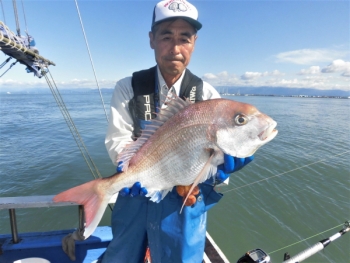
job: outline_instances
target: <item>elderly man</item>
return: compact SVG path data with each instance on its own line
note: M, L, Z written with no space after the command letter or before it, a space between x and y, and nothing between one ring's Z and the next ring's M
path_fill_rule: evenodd
M187 69L197 38L197 32L202 26L198 19L197 9L191 4L184 0L168 0L159 2L154 8L151 32L149 32L150 45L154 52L157 65L149 69L136 72L132 76L119 80L116 85L111 102L111 116L106 138L106 147L113 162L117 165L116 158L126 145L140 136L140 131L149 120L155 117L154 112L163 107L166 98L175 94L182 98L189 98L194 102L220 97L217 91L210 85L193 74ZM152 263L183 262L202 262L205 244L206 222L206 211L220 200L222 196L213 189L216 182L222 182L233 172L239 169L252 160L252 158L240 159L225 155L225 164L219 167L219 172L213 177L218 179L200 184L195 203L185 207L182 213L179 213L183 200L177 192L176 187L159 203L154 203L146 197L147 189L142 188L138 182L130 189L123 189L119 195L112 214L112 224L113 238L103 258L103 263L138 263L143 262L147 245L150 249Z

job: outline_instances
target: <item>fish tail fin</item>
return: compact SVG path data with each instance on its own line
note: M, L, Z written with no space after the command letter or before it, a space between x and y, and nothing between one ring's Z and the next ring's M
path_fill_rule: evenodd
M101 191L98 191L99 187L104 181L103 179L97 179L86 183L72 188L60 193L53 198L53 202L74 202L84 206L85 220L86 226L85 224L84 238L87 238L93 233L101 219L108 204L110 197Z

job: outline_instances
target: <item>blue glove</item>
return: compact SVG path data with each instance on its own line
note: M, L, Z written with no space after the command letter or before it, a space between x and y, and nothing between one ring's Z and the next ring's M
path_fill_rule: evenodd
M222 164L218 166L218 170L216 176L216 180L220 183L224 181L229 177L231 173L235 172L241 169L246 165L251 162L254 158L254 156L253 155L249 157L245 158L238 158L225 154L224 155L224 164Z
M142 187L141 186L140 182L135 182L133 186L130 188L126 187L121 189L119 192L120 195L124 197L127 196L133 197L136 196L140 195L141 196L145 196L148 192L146 188ZM117 173L121 173L123 164L122 162L119 162L117 167L116 169Z
M142 187L141 186L140 182L136 182L131 188L126 187L121 189L119 192L120 195L126 197L124 196L128 196L132 197L140 195L141 196L145 196L148 192L146 188Z

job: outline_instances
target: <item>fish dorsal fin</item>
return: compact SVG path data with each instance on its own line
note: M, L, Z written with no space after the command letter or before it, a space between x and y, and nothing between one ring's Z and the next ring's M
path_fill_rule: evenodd
M160 127L179 111L192 104L192 102L188 99L184 100L174 94L171 98L167 96L166 105L168 107L161 108L157 115L155 119L151 120L149 124L146 124L145 128L142 130L141 135L137 140L128 144L120 154L118 154L117 163L123 162L123 171L126 171L128 167L131 160L136 153L145 143L158 129Z

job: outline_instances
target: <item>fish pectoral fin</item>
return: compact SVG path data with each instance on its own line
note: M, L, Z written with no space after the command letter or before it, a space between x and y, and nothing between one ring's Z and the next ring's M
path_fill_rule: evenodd
M173 189L171 187L170 189L151 191L146 195L146 197L150 197L150 201L152 201L158 203Z
M212 160L215 155L215 153L213 149L209 158L205 164L203 168L197 176L190 189L186 197L183 202L182 206L180 210L180 214L181 214L184 206L188 198L191 194L194 188L201 182L205 179L207 178L208 174L210 174L212 169L212 163L211 165Z

